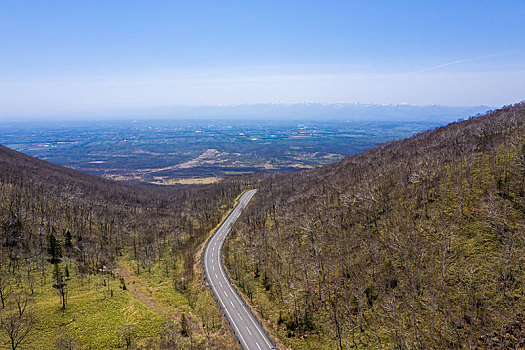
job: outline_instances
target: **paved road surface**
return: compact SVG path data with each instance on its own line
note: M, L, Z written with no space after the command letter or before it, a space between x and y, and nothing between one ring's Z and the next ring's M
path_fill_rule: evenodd
M257 190L251 190L244 193L238 200L238 204L211 238L207 245L203 255L204 271L209 285L223 312L227 318L234 333L238 339L242 347L247 350L253 350L276 349L273 345L273 341L267 334L262 326L251 311L246 305L243 299L237 293L227 277L221 262L221 253L224 242L227 235Z

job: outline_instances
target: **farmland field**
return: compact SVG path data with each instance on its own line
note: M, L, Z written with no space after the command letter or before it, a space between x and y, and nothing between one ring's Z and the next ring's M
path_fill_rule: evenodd
M379 143L410 136L418 132L438 126L436 122L400 122L294 121L184 120L128 121L56 122L39 123L38 127L25 122L0 124L0 144L48 161L111 179L162 185L213 183L226 176L263 171L295 171L332 163L347 155L354 154Z

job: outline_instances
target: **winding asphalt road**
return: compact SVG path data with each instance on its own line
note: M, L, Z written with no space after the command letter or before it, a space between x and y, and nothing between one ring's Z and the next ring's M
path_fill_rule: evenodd
M227 235L256 192L256 189L247 191L238 199L238 203L211 238L206 246L203 256L204 272L208 283L221 309L225 315L234 333L242 347L247 350L251 350L276 349L273 341L266 332L256 317L251 311L242 298L231 284L221 263L221 253L223 245Z

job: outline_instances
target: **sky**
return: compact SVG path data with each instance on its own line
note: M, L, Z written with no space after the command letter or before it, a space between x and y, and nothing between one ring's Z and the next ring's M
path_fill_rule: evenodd
M176 106L227 105L265 103L337 102L379 104L445 105L449 106L486 105L496 107L525 100L525 1L460 1L307 1L173 1L47 1L1 0L0 8L0 118L106 113L121 109L132 110Z

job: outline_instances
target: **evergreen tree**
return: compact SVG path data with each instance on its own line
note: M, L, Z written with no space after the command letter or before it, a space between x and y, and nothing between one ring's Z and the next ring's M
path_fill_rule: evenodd
M65 233L65 244L64 244L66 248L71 248L72 246L72 236L69 230L68 229Z
M48 260L51 264L58 264L61 260L62 256L62 252L61 241L57 240L54 233L51 233L48 237L48 244L47 251L50 257Z

